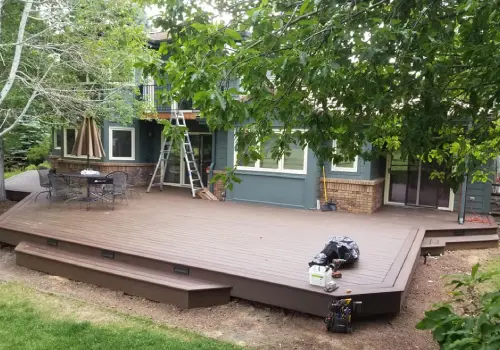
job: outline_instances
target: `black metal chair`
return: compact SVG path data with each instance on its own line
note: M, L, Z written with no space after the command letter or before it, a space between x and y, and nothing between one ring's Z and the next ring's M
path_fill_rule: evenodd
M114 171L105 176L114 180L112 185L109 184L103 185L102 191L102 195L104 198L108 197L112 197L113 207L116 198L121 196L122 202L124 197L128 205L127 187L128 173L121 171Z
M133 198L132 194L134 193L136 194L138 198L140 198L140 194L138 190L134 187L138 184L142 182L142 168L139 167L136 173L128 178L126 187L126 191L130 193L130 197Z
M44 188L45 190L38 193L35 198L35 202L40 194L45 193L47 193L47 198L49 198L50 200L51 194L51 185L49 179L49 177L50 169L43 167L39 167L37 170L39 178L39 182L40 186Z
M54 199L61 198L65 200L65 204L73 200L78 200L82 194L81 189L75 187L69 184L63 176L57 175L49 172L48 176L51 188L51 194L49 198L49 209Z

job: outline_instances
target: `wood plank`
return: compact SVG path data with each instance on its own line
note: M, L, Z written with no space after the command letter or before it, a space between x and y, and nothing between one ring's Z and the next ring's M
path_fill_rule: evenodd
M329 213L240 204L228 202L192 200L189 190L167 188L163 193L154 191L129 201L128 205L118 203L113 211L97 204L89 211L57 204L49 210L47 201L41 198L35 203L32 195L0 218L0 239L3 235L13 242L17 231L22 239L54 238L72 244L91 248L112 250L124 259L135 257L159 266L164 263L184 265L200 271L218 281L234 283L233 296L261 302L271 302L278 306L291 307L299 311L312 310L316 313L325 297L331 297L320 288L309 286L306 265L324 246L330 237L347 235L357 242L361 251L360 260L355 266L342 268L343 278L338 281L341 286L337 296L348 287L359 297L389 293L400 302L399 294L407 287L403 279L410 277L416 259L413 255L417 232L410 230L424 222L431 229L461 229L495 228L490 225L467 224L461 227L456 224L454 214L423 210L384 209L372 215L353 214L341 212ZM316 297L300 294L300 298L306 298L311 306L303 307L292 300L299 297L298 291L313 293ZM260 294L275 293L278 289L290 298L282 302L273 296Z

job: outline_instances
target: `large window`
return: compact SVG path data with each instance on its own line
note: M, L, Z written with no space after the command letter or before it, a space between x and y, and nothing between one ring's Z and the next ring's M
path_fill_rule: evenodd
M63 141L64 149L64 156L68 157L68 156L72 157L76 157L75 156L71 154L76 140L77 131L73 128L65 128L63 131L64 143Z
M292 143L290 145L291 151L289 156L284 156L277 161L272 158L271 150L278 138L280 131L275 131L275 134L273 135L260 146L263 153L262 159L250 164L244 165L241 164L236 167L241 170L259 171L298 174L307 174L307 157L308 149L307 144L304 149L299 145ZM236 146L237 140L235 140L235 163L237 159Z
M53 129L53 148L56 149L61 149L62 144L61 140L62 142L60 135L61 137L61 130L59 129Z
M357 172L358 168L358 156L356 156L353 161L345 161L335 164L332 163L331 171L341 172ZM337 149L337 144L335 140L334 140L332 144L332 146L337 154L341 154L339 149Z
M109 127L109 149L110 155L109 159L114 160L135 160L135 129L127 127Z

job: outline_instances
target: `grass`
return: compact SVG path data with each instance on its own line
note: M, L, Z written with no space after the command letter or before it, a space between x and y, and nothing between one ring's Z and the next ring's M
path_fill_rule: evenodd
M25 170L21 169L13 169L15 170L7 171L4 174L4 178L7 179L11 177L19 174L23 172Z
M27 170L36 170L38 166L43 166L49 168L51 168L51 164L47 162L44 162L38 165L31 164L24 168L14 168L4 172L4 178L6 179L19 174Z
M144 318L134 317L114 311L104 310L88 304L63 297L39 292L18 283L2 283L0 287L0 349L10 349L37 350L41 349L54 350L70 349L75 350L124 349L128 350L137 349L173 349L177 350L190 349L218 349L222 350L238 348L234 345L221 342L198 335L194 333L160 325Z

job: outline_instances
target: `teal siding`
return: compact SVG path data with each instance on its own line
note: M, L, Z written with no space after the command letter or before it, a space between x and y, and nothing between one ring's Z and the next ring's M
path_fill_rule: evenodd
M312 151L308 151L307 174L303 175L294 174L248 171L237 171L236 174L243 181L239 184L234 184L233 190L226 193L226 199L237 201L277 205L287 207L312 209L316 207L316 197L318 189L318 170L317 161ZM227 165L234 166L234 132L228 132Z
M228 147L228 132L224 131L216 131L216 142L215 159L216 163L215 166L215 170L224 170L228 165L227 159Z
M490 181L485 183L469 183L467 187L466 198L466 212L486 213L490 213L491 202L491 190L492 186ZM456 193L454 201L454 211L458 210L460 201L460 193ZM474 201L471 201L470 197L474 197Z

